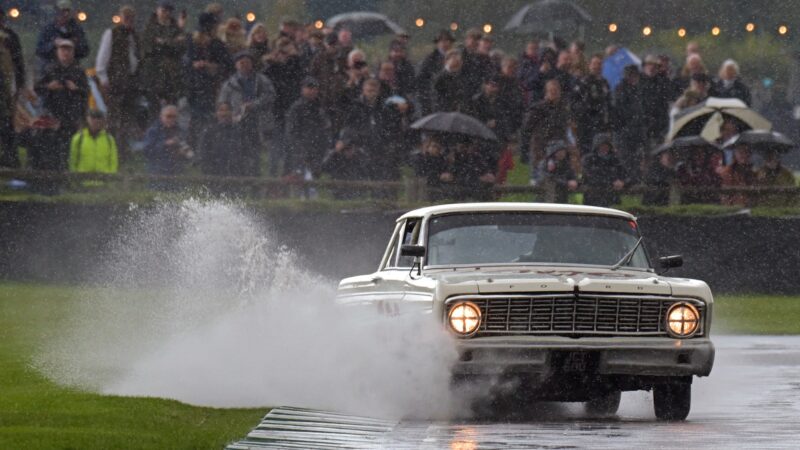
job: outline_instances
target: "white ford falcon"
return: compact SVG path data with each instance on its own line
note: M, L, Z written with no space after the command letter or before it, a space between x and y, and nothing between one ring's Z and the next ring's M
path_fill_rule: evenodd
M400 217L376 273L341 280L337 301L344 304L374 305L387 314L433 313L458 341L459 359L452 372L455 382L514 379L518 394L532 399L585 402L586 408L592 414L615 414L622 391L652 390L656 417L663 420L685 420L690 410L692 377L710 374L715 350L709 337L713 299L709 287L702 281L668 277L658 274L683 264L680 256L661 257L653 268L634 215L614 209L572 205L523 203L480 203L432 206L411 211Z

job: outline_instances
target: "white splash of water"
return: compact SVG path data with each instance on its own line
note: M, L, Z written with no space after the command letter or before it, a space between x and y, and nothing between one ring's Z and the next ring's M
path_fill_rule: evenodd
M241 208L229 202L192 200L177 204L164 203L148 211L135 211L100 273L107 288L86 290L86 298L65 329L42 350L35 365L57 382L112 394L166 397L200 405L227 407L290 405L329 409L388 417L414 416L435 417L450 413L449 368L456 357L453 341L430 316L384 317L375 310L355 310L334 306L335 283L300 268L296 256Z

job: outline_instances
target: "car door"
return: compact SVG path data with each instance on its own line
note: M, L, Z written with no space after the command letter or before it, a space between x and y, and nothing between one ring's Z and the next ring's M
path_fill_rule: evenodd
M337 302L344 305L365 307L369 309L377 310L381 315L399 315L399 303L403 296L404 280L411 267L399 267L397 263L403 263L399 256L400 246L410 238L406 236L406 228L408 220L398 222L378 271L372 274L349 278L343 281L340 285L337 297Z

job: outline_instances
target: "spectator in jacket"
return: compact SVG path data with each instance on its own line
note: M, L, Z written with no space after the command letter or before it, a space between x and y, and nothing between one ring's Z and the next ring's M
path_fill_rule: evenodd
M71 0L58 0L56 3L56 16L53 22L46 25L39 34L37 41L36 54L40 61L40 67L44 67L56 61L57 45L55 40L69 40L73 42L75 48L74 53L74 58L78 62L89 55L89 46L83 29L79 23L73 16L73 9Z
M589 68L585 53L585 43L579 39L570 43L569 52L571 59L571 67L570 74L576 79L581 79L589 74Z
M756 171L756 184L760 186L771 187L785 187L790 188L796 186L796 181L792 172L781 164L780 156L775 150L765 152L763 165ZM789 193L771 193L759 195L759 205L768 206L778 206L790 204L796 204L797 200L793 194Z
M214 34L218 23L215 15L211 13L202 13L199 18L199 27L190 40L184 60L186 89L187 98L191 113L190 134L191 138L199 137L206 126L212 121L216 105L217 93L220 85L228 76L231 71L232 61L225 46Z
M68 167L70 172L79 173L118 173L118 150L114 137L107 132L105 114L98 110L90 110L87 117L87 126L80 130L72 137Z
M585 187L584 198L584 204L598 206L608 206L620 204L620 193L626 185L627 174L625 168L614 152L611 135L606 133L602 133L595 136L593 143L593 153L585 156L583 164L583 183Z
M344 180L351 181L365 179L368 166L368 156L359 144L357 132L353 128L345 127L341 131L333 149L329 150L323 160L321 166L322 172L328 174L333 180ZM332 193L335 199L352 199L361 196L357 189L349 188L333 188Z
M179 74L181 70L181 59L186 51L187 40L174 15L174 6L168 1L161 1L154 14L148 22L142 35L142 52L141 75L142 87L146 94L150 107L151 117L156 117L161 107L167 104L177 104L177 99L183 95L183 76L165 76L165 74Z
M103 33L97 55L95 67L102 91L107 95L104 96L108 108L111 133L118 138L123 156L127 154L127 144L133 133L133 129L136 122L136 104L140 93L139 86L138 71L141 58L141 48L139 36L135 29L135 10L129 6L124 6L119 10L120 23L108 29Z
M287 145L286 164L285 164L284 174L303 177L306 173L311 174L319 174L321 170L321 165L325 152L329 148L332 131L332 123L320 98L320 84L315 78L307 77L301 82L301 96L287 111L285 122L285 137Z
M343 95L348 78L346 59L344 62L339 58L340 46L336 32L326 36L324 49L317 54L311 61L309 69L309 75L319 82L319 98L326 110L326 114L331 115L340 116L344 113L338 109L340 99Z
M452 153L447 152L445 148L439 140L429 136L425 136L422 141L420 152L413 157L412 161L412 165L417 176L423 178L426 184L428 200L437 201L447 197L449 187L451 187L454 180L452 170L454 159Z
M452 168L454 199L459 200L489 201L493 199L492 189L496 180L493 166L490 159L482 154L477 143L472 140L464 140L455 144Z
M409 99L415 94L415 72L414 67L408 59L406 46L398 40L390 42L388 59L387 61L392 63L394 67L394 78L395 90L397 94Z
M144 138L144 147L143 152L147 162L147 170L149 174L158 175L177 175L182 173L186 164L194 155L186 140L183 132L178 125L178 109L173 105L168 105L162 108L158 121L146 131ZM167 184L158 182L151 184L155 188L167 188Z
M674 116L684 109L694 106L704 101L709 97L710 81L709 77L703 73L699 73L691 76L691 80L689 86L678 99L673 106L670 113Z
M592 149L592 140L597 133L610 131L612 118L612 98L610 86L602 75L603 56L599 54L591 56L588 66L588 74L577 82L573 91L572 110L575 117L578 144L582 155L589 154Z
M661 142L669 127L669 105L674 94L674 85L666 73L661 70L662 59L654 55L647 55L644 61L641 79L644 112L647 117L647 136L650 144Z
M18 92L23 92L26 87L26 75L23 54L18 35L5 23L5 10L0 6L0 166L16 168L20 165L16 148L13 120L14 115L13 102L13 96Z
M369 175L372 180L397 180L400 175L400 166L404 159L401 135L402 114L398 109L396 105L386 104L380 99L380 81L371 78L364 81L361 96L350 105L344 123L358 131L360 136L359 140L363 146L369 157L370 171Z
M219 27L218 33L218 37L228 51L229 57L233 58L234 56L247 48L247 36L241 21L238 18L230 17Z
M254 23L248 32L246 44L247 48L251 53L256 61L255 68L257 72L262 72L265 67L266 57L271 53L270 44L267 29L265 24L261 22Z
M641 178L643 169L644 153L647 142L647 134L648 124L645 112L645 101L640 81L641 79L638 67L634 65L630 65L624 68L624 78L615 90L614 101L615 120L616 124L617 154L624 165L627 173L633 183L637 183Z
M230 104L221 101L216 108L216 123L208 127L203 134L198 149L198 155L202 172L207 175L226 176L247 176L245 150L243 136L239 128L233 121L233 109Z
M642 204L648 206L668 206L670 198L670 191L677 178L677 173L675 169L674 152L670 149L666 149L656 154L644 178L644 185L648 189L644 194L642 200Z
M529 74L528 77L522 80L523 86L528 93L528 100L531 105L543 99L545 87L546 83L551 79L558 79L562 92L564 92L564 87L565 74L557 68L558 62L558 53L551 48L546 47L540 51L539 60L539 64L537 70L533 73Z
M688 89L693 76L702 74L707 76L708 72L700 54L693 52L687 53L687 55L685 64L681 70L679 75L675 81L679 92Z
M702 203L719 203L719 196L717 193L698 191L694 192L690 189L719 188L720 184L720 179L716 169L719 164L720 158L717 151L709 147L700 146L696 146L688 150L688 159L677 165L677 175L680 186L684 190L681 195L681 204Z
M483 34L480 30L474 28L467 30L464 40L464 45L462 51L462 58L464 82L465 94L467 99L480 92L483 82L491 76L495 71L488 52L482 54L479 50L480 44Z
M734 151L734 158L733 163L724 167L720 173L721 187L747 187L755 185L756 181L756 176L751 159L752 152L748 146L741 144L736 144ZM745 193L730 193L721 196L721 203L727 205L749 206L750 197Z
M719 78L712 83L708 96L724 98L737 98L741 100L749 106L751 103L751 96L749 88L743 83L739 77L739 65L732 59L725 60L719 70Z
M446 30L441 30L437 35L434 41L436 48L424 58L419 68L416 79L416 90L421 109L422 116L427 115L434 111L433 93L432 92L434 78L444 69L445 56L451 50L455 40L451 33Z
M468 83L464 72L462 52L452 48L445 56L445 61L443 70L435 77L433 85L434 99L434 110L438 112L460 111L464 110L471 96L468 95Z
M791 171L783 166L780 159L780 155L775 150L771 150L764 153L764 161L762 167L757 170L756 175L757 184L764 186L780 186L791 187L796 185L796 181Z
M274 111L276 123L282 131L286 112L300 95L300 84L307 74L302 64L302 60L296 45L289 38L281 37L275 43L274 48L266 57L263 64L265 68L263 72L272 83L275 89L275 98Z
M560 140L566 140L568 131L574 126L572 116L567 103L562 97L561 85L557 79L550 79L545 86L545 95L544 99L532 105L526 116L521 135L530 137L530 156L531 168L534 184L536 180L537 169L545 156L545 149L550 142ZM576 172L579 165L576 161L577 157L577 151L571 150L571 161Z
M42 76L35 86L36 93L41 97L44 108L59 122L58 133L58 148L54 149L63 163L61 167L65 169L71 136L78 131L81 120L85 117L88 101L88 80L83 70L77 63L74 57L75 44L68 40L60 39L56 42L57 52L57 60L49 65L44 71Z
M524 86L524 103L526 107L530 105L533 95L531 91L533 85L533 81L539 72L540 61L539 52L539 40L531 40L526 45L525 50L519 57L519 64L518 77L520 86Z
M260 155L264 142L264 134L275 130L275 118L273 110L276 94L273 84L266 76L255 72L254 67L255 62L253 56L245 50L238 53L235 58L236 73L223 83L219 93L218 103L226 103L230 105L233 111L233 121L237 124L242 137L244 149L243 158L244 173L251 176L258 176L260 172Z
M541 173L540 177L547 192L546 198L546 202L567 203L569 192L574 192L578 186L577 176L571 166L568 156L569 145L564 140L558 140L550 143L546 149L546 156L539 168Z

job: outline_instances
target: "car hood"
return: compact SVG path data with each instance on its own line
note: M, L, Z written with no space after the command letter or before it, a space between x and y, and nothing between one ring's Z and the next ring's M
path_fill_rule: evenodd
M425 275L437 281L444 290L461 290L477 294L549 292L571 292L616 293L652 295L673 295L673 290L670 281L651 272L628 270L613 271L605 268L540 267L542 268L463 268L429 272Z

